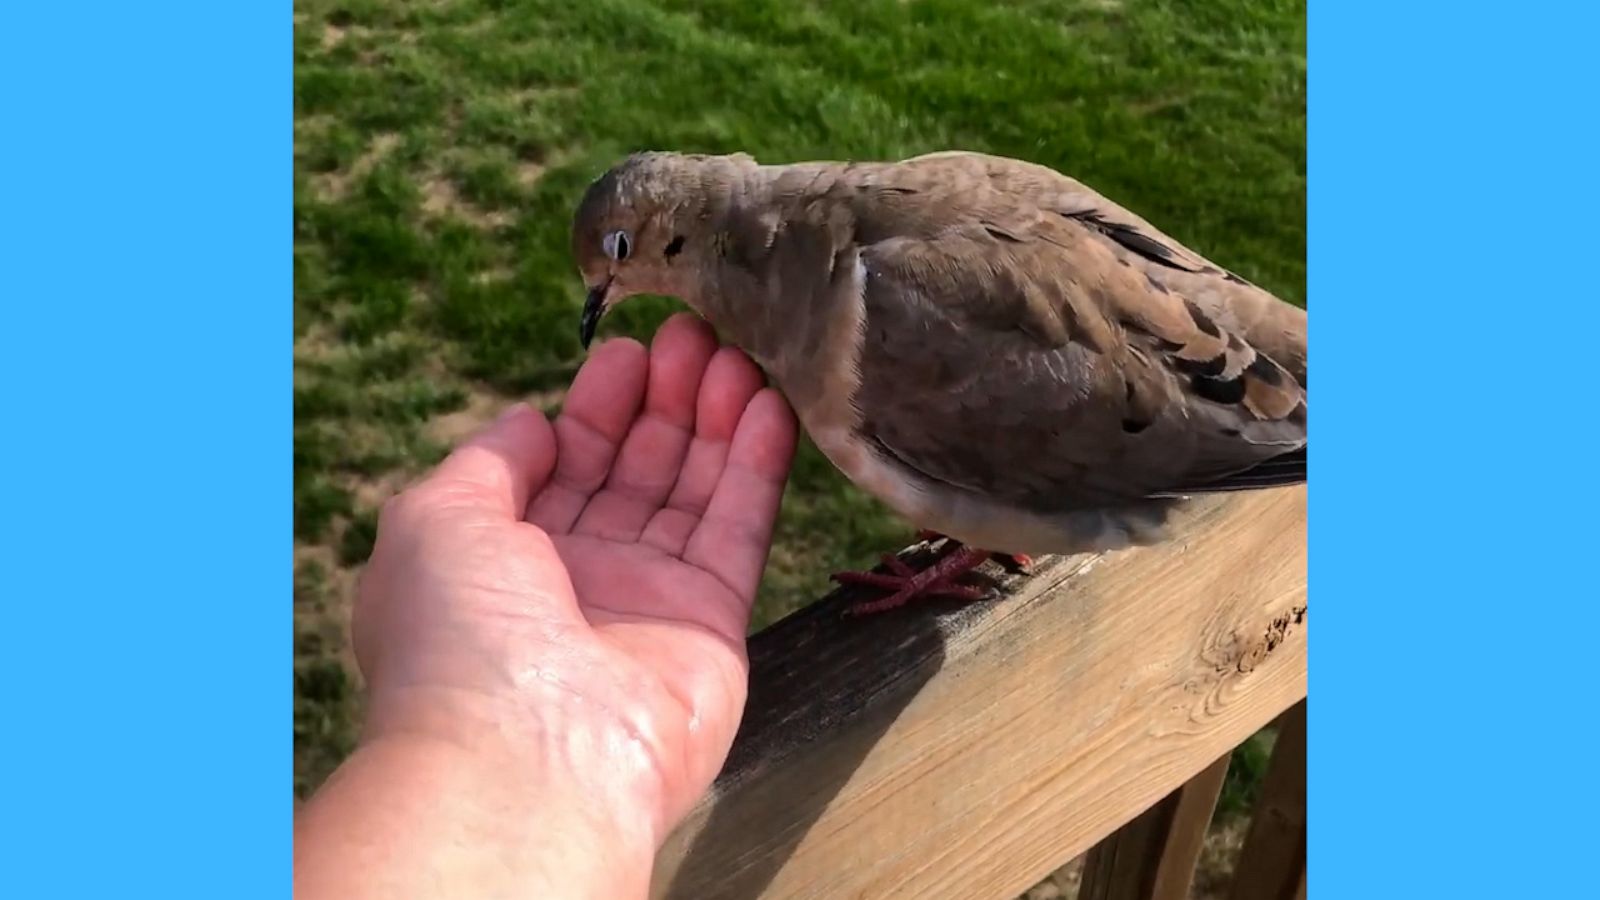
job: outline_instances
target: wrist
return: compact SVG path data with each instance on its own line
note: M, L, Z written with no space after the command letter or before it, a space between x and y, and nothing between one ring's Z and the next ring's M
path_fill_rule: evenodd
M597 715L585 699L566 696L493 696L456 690L414 688L372 696L360 746L435 748L429 752L454 755L456 765L481 774L488 785L510 804L535 807L546 814L558 811L551 801L562 801L560 811L579 810L628 846L641 843L652 854L672 823L666 821L663 783L659 767L638 736L619 716Z
M498 896L519 895L559 898L643 897L647 893L657 842L655 831L638 808L618 807L612 799L585 788L576 777L520 755L509 756L491 740L474 747L428 735L394 732L366 739L302 812L296 843L311 858L296 861L297 895L350 897Z

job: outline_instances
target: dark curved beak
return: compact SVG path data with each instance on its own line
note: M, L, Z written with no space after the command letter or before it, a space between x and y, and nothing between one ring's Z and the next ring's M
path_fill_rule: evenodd
M605 312L610 284L610 280L589 290L584 305L580 325L580 342L585 351L589 348L599 323Z

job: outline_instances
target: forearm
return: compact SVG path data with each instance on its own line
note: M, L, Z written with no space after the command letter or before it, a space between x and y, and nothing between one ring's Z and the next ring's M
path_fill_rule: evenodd
M646 895L655 848L649 823L608 810L561 773L540 771L523 761L499 760L483 751L431 739L398 736L364 744L301 811L295 827L294 893L305 900L324 898L421 898L450 897L628 898Z

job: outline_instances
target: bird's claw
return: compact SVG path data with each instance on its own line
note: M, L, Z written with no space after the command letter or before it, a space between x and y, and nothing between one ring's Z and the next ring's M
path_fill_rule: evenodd
M884 555L883 564L889 572L840 572L831 576L832 580L845 585L863 585L889 591L889 596L854 604L846 610L846 615L856 617L886 611L903 605L915 599L940 597L971 602L985 599L990 595L986 589L959 583L959 579L976 568L991 555L987 552L962 547L919 572L896 556Z

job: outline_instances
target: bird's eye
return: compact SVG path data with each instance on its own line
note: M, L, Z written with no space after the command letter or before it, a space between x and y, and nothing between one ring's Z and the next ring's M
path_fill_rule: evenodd
M619 261L626 259L631 251L630 239L625 231L617 230L604 235L602 242L602 249L609 258Z

